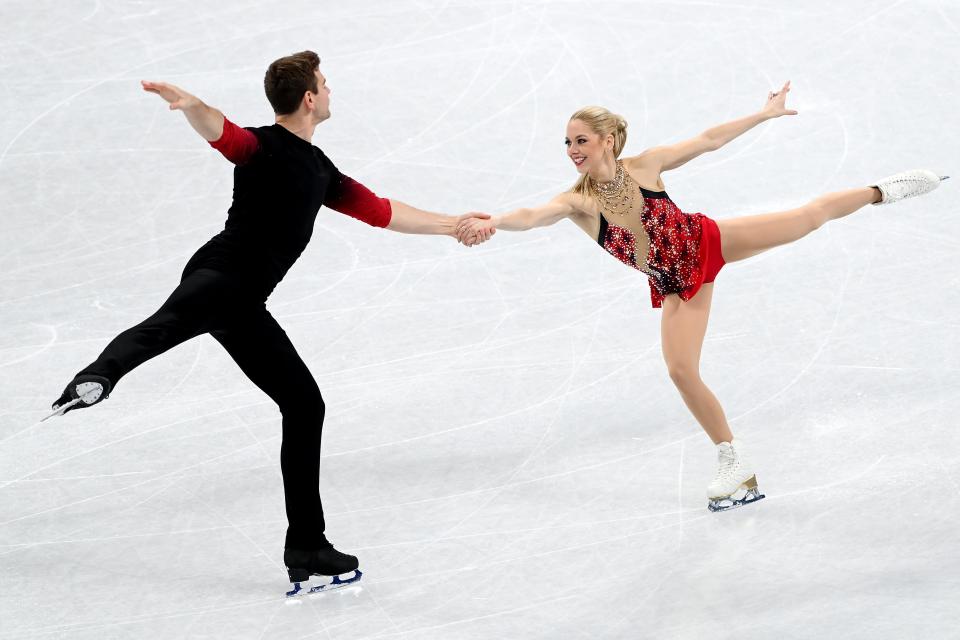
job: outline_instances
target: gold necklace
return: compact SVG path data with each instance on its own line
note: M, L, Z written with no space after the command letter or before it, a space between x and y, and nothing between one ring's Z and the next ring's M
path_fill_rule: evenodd
M633 211L636 197L640 193L629 176L624 169L622 163L619 159L616 163L616 169L614 179L608 182L600 182L590 179L591 190L599 202L603 210L623 216Z

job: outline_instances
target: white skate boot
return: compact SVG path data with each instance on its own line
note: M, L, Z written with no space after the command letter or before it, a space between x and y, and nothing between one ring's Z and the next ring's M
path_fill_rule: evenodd
M872 185L880 190L882 194L882 200L874 205L882 205L925 194L937 188L942 181L946 180L950 176L941 176L929 170L909 170L887 177Z
M708 501L708 509L714 512L727 510L757 501L765 497L758 489L755 475L751 467L744 459L742 448L738 440L739 451L732 443L724 442L717 444L718 456L718 469L715 477L707 489Z

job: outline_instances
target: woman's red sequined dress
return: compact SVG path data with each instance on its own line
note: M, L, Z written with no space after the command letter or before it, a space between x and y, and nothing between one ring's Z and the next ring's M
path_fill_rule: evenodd
M660 308L666 295L677 294L684 301L690 300L699 290L703 284L713 282L724 262L720 248L720 234L716 222L701 213L683 213L664 191L652 191L639 186L630 179L628 187L639 189L644 201L640 218L647 237L638 239L634 232L610 222L616 218L608 213L602 213L598 243L608 252L622 262L648 275L653 308ZM637 253L643 253L643 247L647 247L646 260L637 261Z

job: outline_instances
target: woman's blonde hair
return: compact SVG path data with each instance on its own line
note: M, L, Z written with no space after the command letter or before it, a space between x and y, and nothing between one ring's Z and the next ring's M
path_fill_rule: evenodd
M613 134L614 140L613 150L615 158L619 157L625 144L627 136L627 122L622 116L613 113L604 107L594 106L587 106L577 111L571 116L570 121L579 120L583 122L595 133L603 137L609 134ZM583 174L569 191L590 197L592 196L590 186L591 180L588 174Z

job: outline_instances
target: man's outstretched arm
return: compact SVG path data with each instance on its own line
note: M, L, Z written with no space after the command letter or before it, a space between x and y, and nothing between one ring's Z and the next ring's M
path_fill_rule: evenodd
M205 104L197 97L172 84L160 82L141 81L144 90L158 95L168 103L170 110L182 110L191 126L208 142L214 142L221 138L224 128L224 114L217 109Z
M474 217L486 219L490 216L486 214L470 214L456 217L424 211L406 204L400 201L391 199L392 216L386 228L397 232L415 234L446 235L457 239L457 226L463 220Z
M255 154L259 147L259 142L255 135L249 131L241 128L229 121L219 110L207 105L194 96L171 84L145 81L141 81L145 91L157 94L167 101L170 109L183 111L192 127L215 148L234 164L244 164Z
M398 200L379 197L365 186L346 176L342 176L341 179L329 193L324 205L373 226L410 234L443 235L457 238L456 230L458 225L462 220L473 217L490 218L485 214L472 214L456 217L420 210ZM488 232L475 242L485 241L493 232Z

